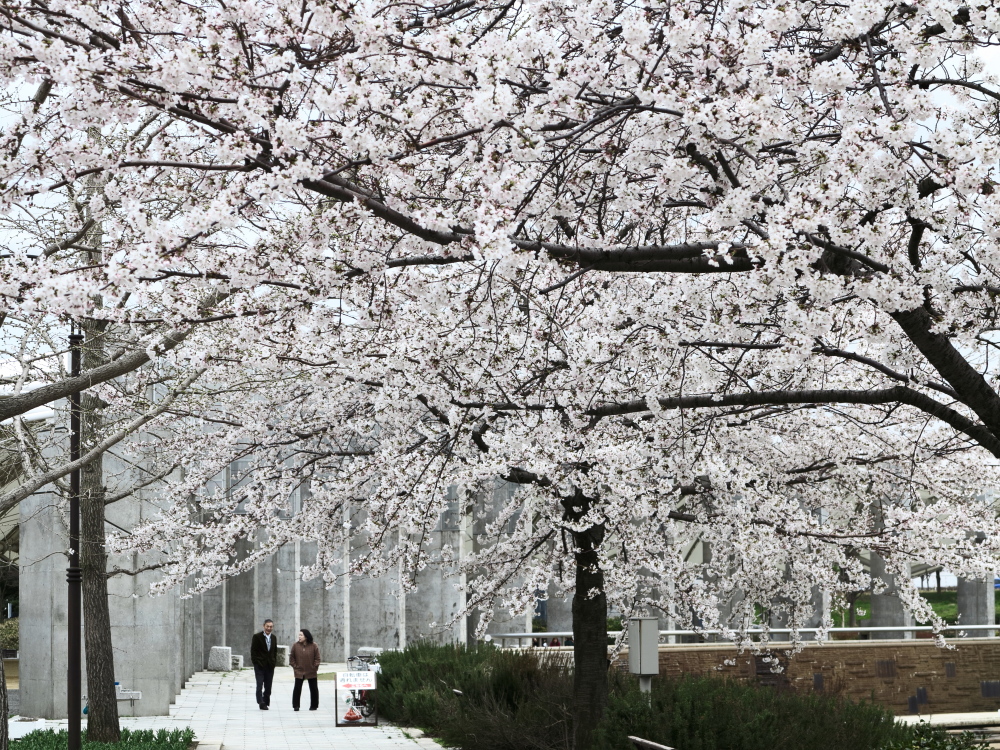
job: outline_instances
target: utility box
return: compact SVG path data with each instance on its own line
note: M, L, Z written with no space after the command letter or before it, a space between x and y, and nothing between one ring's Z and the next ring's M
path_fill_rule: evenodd
M629 623L628 639L629 647L629 672L642 676L655 676L659 674L658 639L659 641L658 618L640 617L642 618L630 618Z

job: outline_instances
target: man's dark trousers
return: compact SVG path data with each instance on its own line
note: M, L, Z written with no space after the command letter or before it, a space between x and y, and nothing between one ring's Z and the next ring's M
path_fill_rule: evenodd
M277 639L275 633L271 634L269 645L263 632L258 632L252 638L250 651L251 661L254 667L257 686L256 695L258 705L264 708L269 707L271 688L274 671L277 661Z
M274 671L274 667L260 666L255 664L254 668L256 680L256 698L258 705L262 705L269 706Z

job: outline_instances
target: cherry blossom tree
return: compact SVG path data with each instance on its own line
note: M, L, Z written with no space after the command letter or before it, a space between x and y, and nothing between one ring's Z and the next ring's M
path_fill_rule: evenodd
M105 182L89 208L122 249L92 264L74 247L89 229L75 222L55 227L48 242L14 246L0 270L0 291L14 308L67 317L92 316L94 295L116 300L99 314L131 334L128 350L84 374L0 400L0 419L136 371L159 357L208 370L217 401L184 418L229 429L228 452L199 438L177 455L201 468L172 490L179 501L145 543L174 537L179 575L212 548L224 575L229 539L256 524L269 527L275 544L295 532L338 542L337 505L361 497L374 556L423 563L418 542L380 545L385 529L404 520L416 537L440 507L443 485L476 489L500 476L523 487L497 518L517 529L473 565L483 598L520 608L570 561L577 593L577 745L583 747L602 694L604 596L631 606L665 605L662 582L674 581L675 600L717 622L720 602L749 620L753 606L782 600L799 622L813 584L835 591L865 586L854 549L877 549L898 574L909 559L934 560L966 575L988 576L995 562L993 512L970 498L992 483L1000 447L1000 402L992 362L996 309L998 91L987 64L1000 24L995 7L943 2L758 2L337 4L290 3L4 2L0 72L7 86L0 187L5 213L37 211L96 174ZM250 446L269 481L292 482L306 470L324 525L307 528L272 517L280 494L250 482L249 514L207 526L183 514L180 501L215 465ZM715 549L711 570L684 567L676 551L693 529ZM225 385L250 379L261 386L253 401L227 405ZM986 544L968 542L969 531L986 532Z

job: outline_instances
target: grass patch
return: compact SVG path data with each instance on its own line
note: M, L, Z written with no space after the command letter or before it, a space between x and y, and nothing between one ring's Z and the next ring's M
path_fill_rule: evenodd
M920 593L931 605L936 614L949 624L954 624L958 623L957 590L943 590L939 592L932 590L925 590ZM858 617L858 625L863 626L869 624L871 613L870 597L866 595L858 599L857 608L859 612L864 611L866 615ZM833 621L835 626L848 626L849 616L847 608L838 608L833 610ZM997 596L995 607L995 616L1000 623L1000 596Z
M170 730L135 730L121 729L121 742L115 743L89 742L86 730L82 731L82 747L88 750L186 750L194 742L194 732L190 728ZM64 731L56 732L50 729L33 731L22 738L10 741L10 750L64 750L68 745L68 733Z
M634 735L683 750L970 750L979 747L970 737L947 737L942 730L898 725L889 711L870 703L856 703L840 698L754 686L717 678L654 679L652 696L640 694L635 677L615 671L610 673L610 699L607 711L590 750L634 750L626 737ZM401 725L418 727L444 745L469 750L570 750L572 743L572 675L558 653L502 651L488 644L475 648L414 644L401 651L382 654L379 688L380 715Z

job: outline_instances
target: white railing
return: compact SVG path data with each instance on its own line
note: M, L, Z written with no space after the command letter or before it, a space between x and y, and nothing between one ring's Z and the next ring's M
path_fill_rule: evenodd
M572 631L551 631L547 632L519 632L487 634L484 639L489 642L499 640L501 647L505 649L507 640L518 640L517 647L526 647L521 641L528 640L527 648L531 646L531 639L542 639L547 641L553 638L563 639L573 637ZM878 626L834 627L825 630L827 634L843 633L860 634L864 633L933 632L934 627L926 625L913 626ZM691 630L672 629L658 631L661 638L661 645L692 645L690 644L676 644L671 641L664 642L664 637L721 635L723 631L717 629ZM969 631L991 631L986 633L984 637L996 637L996 631L1000 631L1000 625L962 625L946 626L942 632L949 633L958 632L961 638ZM755 636L766 634L770 636L792 634L793 630L789 628L772 628L766 631L756 628L748 631L748 635ZM821 632L821 628L798 628L797 633L802 634ZM608 631L608 637L614 637L620 635L622 631Z

